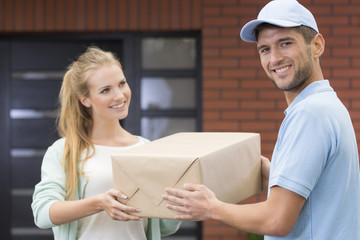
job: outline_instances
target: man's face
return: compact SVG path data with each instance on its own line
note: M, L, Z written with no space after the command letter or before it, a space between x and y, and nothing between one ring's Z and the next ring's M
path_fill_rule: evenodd
M310 45L306 45L305 41L302 35L293 29L289 28L270 27L259 31L257 46L261 61L262 66L268 76L280 90L287 91L296 91L305 87L312 73L314 65L314 60L311 55L311 49Z

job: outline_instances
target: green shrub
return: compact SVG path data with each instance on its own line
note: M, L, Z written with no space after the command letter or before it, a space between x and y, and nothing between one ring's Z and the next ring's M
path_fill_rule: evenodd
M264 236L263 235L259 235L251 233L247 233L247 239L250 240L263 240L264 238Z

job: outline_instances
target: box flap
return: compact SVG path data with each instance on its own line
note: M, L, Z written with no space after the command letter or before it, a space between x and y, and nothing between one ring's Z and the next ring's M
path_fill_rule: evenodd
M166 187L173 187L181 178L196 160L196 158L189 156L160 156L152 157L148 155L129 155L124 152L112 156L113 171L114 173L114 187L124 192L130 199L137 191L141 191L153 202L154 206L160 205L162 201L161 192L163 192ZM167 172L163 170L167 168Z

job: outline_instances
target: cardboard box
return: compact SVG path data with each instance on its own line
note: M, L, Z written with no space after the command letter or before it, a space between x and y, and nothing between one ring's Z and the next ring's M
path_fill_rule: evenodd
M230 203L237 203L261 190L261 176L260 135L256 133L197 133L180 133L159 139L144 145L120 152L112 157L114 188L120 190L129 197L124 203L142 209L137 215L142 217L163 218L173 219L177 213L166 208L166 201L162 200L162 196L166 187L182 188L183 184L187 182L204 184L212 190L220 200Z

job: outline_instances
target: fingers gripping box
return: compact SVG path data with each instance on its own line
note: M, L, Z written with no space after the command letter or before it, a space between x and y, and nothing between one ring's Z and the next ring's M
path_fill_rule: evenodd
M170 187L181 188L185 182L204 184L214 192L219 200L230 203L237 203L261 190L261 164L260 135L256 133L230 133L190 132L188 133L177 133L131 149L124 151L112 156L112 161L114 188L120 190L129 197L122 203L142 209L137 215L142 217L163 218L174 219L176 212L166 208L166 202L161 198L165 188Z

